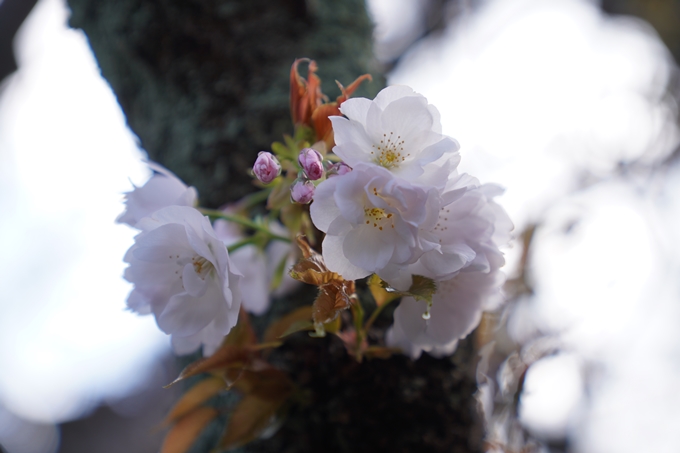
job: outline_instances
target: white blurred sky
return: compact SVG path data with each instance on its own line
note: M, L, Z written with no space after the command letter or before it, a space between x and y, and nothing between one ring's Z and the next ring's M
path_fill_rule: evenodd
M574 429L576 449L585 452L680 451L680 348L678 271L680 266L680 168L648 179L614 176L618 162L654 162L668 153L678 140L673 104L662 101L673 68L663 45L647 25L629 18L604 18L590 2L577 0L488 0L476 14L465 14L440 36L423 41L404 57L389 82L409 84L440 109L445 130L462 144L462 168L486 182L498 182L508 190L500 200L519 228L543 218L546 224L538 233L532 267L537 293L519 324L533 324L560 335L569 352L540 363L528 373L522 418L530 428L550 434ZM102 398L114 398L135 385L131 370L146 367L168 343L150 318L140 318L122 310L129 287L121 278L123 253L132 242L133 231L112 222L121 209L121 193L130 189L129 177L140 183L146 175L137 146L106 83L102 81L82 33L64 28L67 15L62 0L40 0L18 39L20 71L6 84L0 103L0 261L0 405L29 420L47 422L70 419ZM378 39L399 42L418 25L418 0L372 0ZM586 176L600 182L589 188L581 187ZM591 400L584 399L586 381Z
M142 181L146 177L140 153L112 93L101 77L82 33L65 28L67 12L61 0L41 0L24 25L17 40L19 71L7 82L0 103L0 203L3 214L0 218L0 275L0 370L0 401L7 408L26 418L47 422L66 420L83 413L104 396L115 397L135 385L159 350L168 343L150 318L140 318L124 311L128 285L120 278L123 270L122 256L135 232L112 222L121 210L122 193L130 188L129 176Z

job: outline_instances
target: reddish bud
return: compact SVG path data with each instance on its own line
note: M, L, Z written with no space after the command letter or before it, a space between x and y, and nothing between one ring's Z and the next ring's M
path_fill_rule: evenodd
M324 175L323 158L319 152L312 148L305 148L301 150L298 158L298 162L308 178L311 180L318 180Z
M274 155L265 151L261 151L259 154L253 167L253 171L258 180L266 184L271 183L281 172L281 165Z
M307 204L312 201L315 189L314 184L310 180L306 180L298 178L291 187L291 199L295 202L302 204Z

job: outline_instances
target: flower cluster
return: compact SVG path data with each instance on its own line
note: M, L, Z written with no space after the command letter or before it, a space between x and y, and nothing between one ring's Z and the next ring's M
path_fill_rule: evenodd
M355 360L387 357L400 351L416 359L424 351L436 356L452 354L459 340L475 329L484 311L500 303L504 259L499 247L508 242L512 224L502 208L494 200L503 190L458 172L459 143L443 134L439 112L423 96L404 86L392 86L381 91L373 100L349 97L369 75L359 77L333 101L323 94L314 61L308 61L307 79L298 74L299 59L291 69L291 111L296 132L258 154L251 171L259 190L234 204L216 210L197 207L197 192L161 166L149 164L154 173L147 183L126 194L126 211L116 219L140 231L124 259L129 265L123 276L134 285L127 301L128 308L140 314L153 314L160 329L171 336L175 353L186 354L202 347L205 357L187 366L176 381L207 372L213 375L197 383L167 416L179 433L190 416L209 421L219 412L202 404L229 385L242 393L219 445L223 449L245 444L265 432L297 387L284 372L268 362L269 349L282 345L285 337L304 330L316 337L334 333ZM258 338L248 313L264 315L273 300L301 283L317 287L316 298L276 319L263 316L257 324L268 322ZM383 309L401 297L392 326L386 331L382 345L371 330ZM366 277L375 308L367 319L355 281Z
M315 226L326 234L322 246L324 260L329 269L350 280L362 278L375 273L396 290L407 291L416 275L431 279L437 284L437 291L430 303L407 296L396 310L394 324L387 336L388 344L400 347L416 358L423 350L438 355L452 352L458 339L463 338L478 324L482 311L498 298L503 275L498 269L504 264L499 246L507 242L512 225L506 214L492 199L503 191L492 185L480 185L476 179L455 170L460 159L458 142L442 134L439 113L423 96L404 86L393 86L382 90L374 100L358 98L348 100L339 108L344 116L331 117L336 145L333 150L353 171L326 180L317 187L310 213Z

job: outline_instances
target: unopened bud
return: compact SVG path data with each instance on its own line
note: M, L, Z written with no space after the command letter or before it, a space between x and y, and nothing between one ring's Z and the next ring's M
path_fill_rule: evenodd
M343 162L339 162L335 164L334 164L328 169L328 173L327 175L328 177L342 175L349 173L353 169Z
M281 172L281 165L274 155L265 151L260 151L253 167L253 172L257 178L257 179L266 184L271 183Z
M299 163L306 175L311 180L318 180L324 175L323 158L319 152L312 148L305 148L301 150L298 159Z
M309 180L305 180L298 178L291 187L291 199L295 202L302 204L307 204L311 202L313 198L315 187L313 183Z

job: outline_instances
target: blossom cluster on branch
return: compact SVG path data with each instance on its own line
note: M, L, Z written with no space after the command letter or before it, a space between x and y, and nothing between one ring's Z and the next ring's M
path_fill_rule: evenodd
M385 88L373 99L350 97L360 84L371 77L364 74L346 88L339 84L341 95L331 102L321 91L314 61L309 61L306 79L298 73L299 59L291 69L291 111L296 132L259 154L251 171L260 190L231 206L216 210L197 207L198 193L158 164L149 164L154 173L148 183L126 194L126 210L117 220L140 231L126 256L125 278L135 285L126 303L133 312L154 315L160 329L171 336L175 353L188 354L202 346L205 358L186 369L217 373L230 388L236 381L286 375L252 352L279 346L287 335L306 330L313 336L337 335L356 359L387 357L398 350L416 359L424 351L436 356L451 354L459 341L478 325L482 312L500 304L504 260L500 248L509 241L512 224L504 210L493 200L503 191L494 184L485 184L457 170L461 157L457 140L443 134L439 112L426 98L405 85ZM293 290L297 281L319 287L316 300L270 325L260 345L252 333L246 312L258 315L266 313L272 297ZM400 299L392 324L379 343L369 342L369 333L385 306ZM356 295L356 280L367 278L374 309L365 320L369 306ZM288 396L293 385L277 385L286 391L277 396L261 415L270 417ZM266 202L266 214L262 214L261 203Z

